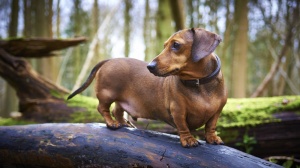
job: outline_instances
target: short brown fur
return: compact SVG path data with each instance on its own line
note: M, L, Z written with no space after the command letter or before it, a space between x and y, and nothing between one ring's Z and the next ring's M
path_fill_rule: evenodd
M115 129L125 126L135 127L123 118L123 112L125 111L134 118L144 118L161 120L177 128L181 143L183 147L187 147L198 146L199 142L191 135L190 131L205 125L205 138L208 143L213 144L221 144L223 143L220 137L216 135L216 124L221 111L227 100L227 93L224 86L223 76L221 72L213 80L208 83L197 86L187 86L182 81L202 78L213 72L216 68L216 57L213 52L221 40L218 35L200 28L195 29L185 29L178 32L173 35L165 42L164 49L148 66L151 73L147 70L147 63L135 59L125 58L112 59L104 63L102 62L96 65L86 83L68 97L71 98L85 89L92 81L95 75L96 82L95 87L96 94L99 101L98 110L105 120L108 128ZM114 101L115 106L112 112L115 118L115 121L110 114L109 108Z

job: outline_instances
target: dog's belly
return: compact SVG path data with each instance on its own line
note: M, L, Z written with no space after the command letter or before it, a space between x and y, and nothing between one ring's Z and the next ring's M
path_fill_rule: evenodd
M119 102L119 103L124 110L125 111L131 116L134 118L143 118L147 119L160 120L168 123L173 126L175 126L173 122L172 116L167 111L163 105L164 100L160 101L151 101L151 99L146 99L146 100L141 97L140 99L131 98L127 98L126 100Z
M141 105L146 103L148 102L143 102L143 103L139 101L135 101L131 99L127 99L126 101L119 102L119 103L124 110L125 111L131 116L134 118L141 118L152 119L156 119L149 110L142 106L144 105Z
M141 109L138 107L137 107L136 103L131 102L127 101L124 101L120 102L121 107L131 116L134 118L146 118L150 116L145 115L148 113L144 114L146 113L143 114L141 111L143 110Z

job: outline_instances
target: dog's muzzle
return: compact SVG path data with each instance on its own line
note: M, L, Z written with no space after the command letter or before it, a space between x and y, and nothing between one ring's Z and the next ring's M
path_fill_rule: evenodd
M157 62L155 61L151 61L153 62L150 62L147 66L148 69L151 73L156 74L157 68Z

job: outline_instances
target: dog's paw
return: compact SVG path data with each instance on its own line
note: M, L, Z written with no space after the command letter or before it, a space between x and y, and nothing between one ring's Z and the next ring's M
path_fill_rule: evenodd
M206 142L210 144L219 145L224 145L224 143L220 137L214 134L208 134L210 135L206 135L205 138Z
M199 145L201 144L195 139L195 138L191 136L186 136L188 137L180 137L180 141L182 146L186 148L193 147L197 147Z
M112 121L114 122L106 123L107 127L108 128L114 130L118 129L122 127L122 124L116 121Z

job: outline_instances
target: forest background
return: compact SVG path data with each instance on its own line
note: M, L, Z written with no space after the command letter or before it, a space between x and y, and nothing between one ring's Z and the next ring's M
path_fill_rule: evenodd
M162 51L164 41L175 32L184 28L201 27L221 35L224 40L215 52L222 60L222 70L224 74L229 97L239 98L263 96L300 95L300 86L300 4L299 0L215 0L211 1L197 0L83 0L0 0L0 39L8 39L20 37L25 38L32 38L36 37L65 39L80 36L88 37L88 41L84 44L57 53L57 57L34 59L28 59L36 71L57 84L71 90L77 81L83 66L87 64L86 60L88 53L93 53L93 58L88 68L89 70L99 61L110 58L123 57L133 57L148 62ZM0 77L0 116L7 116L9 112L18 110L18 101L15 91ZM93 85L82 94L93 96Z

